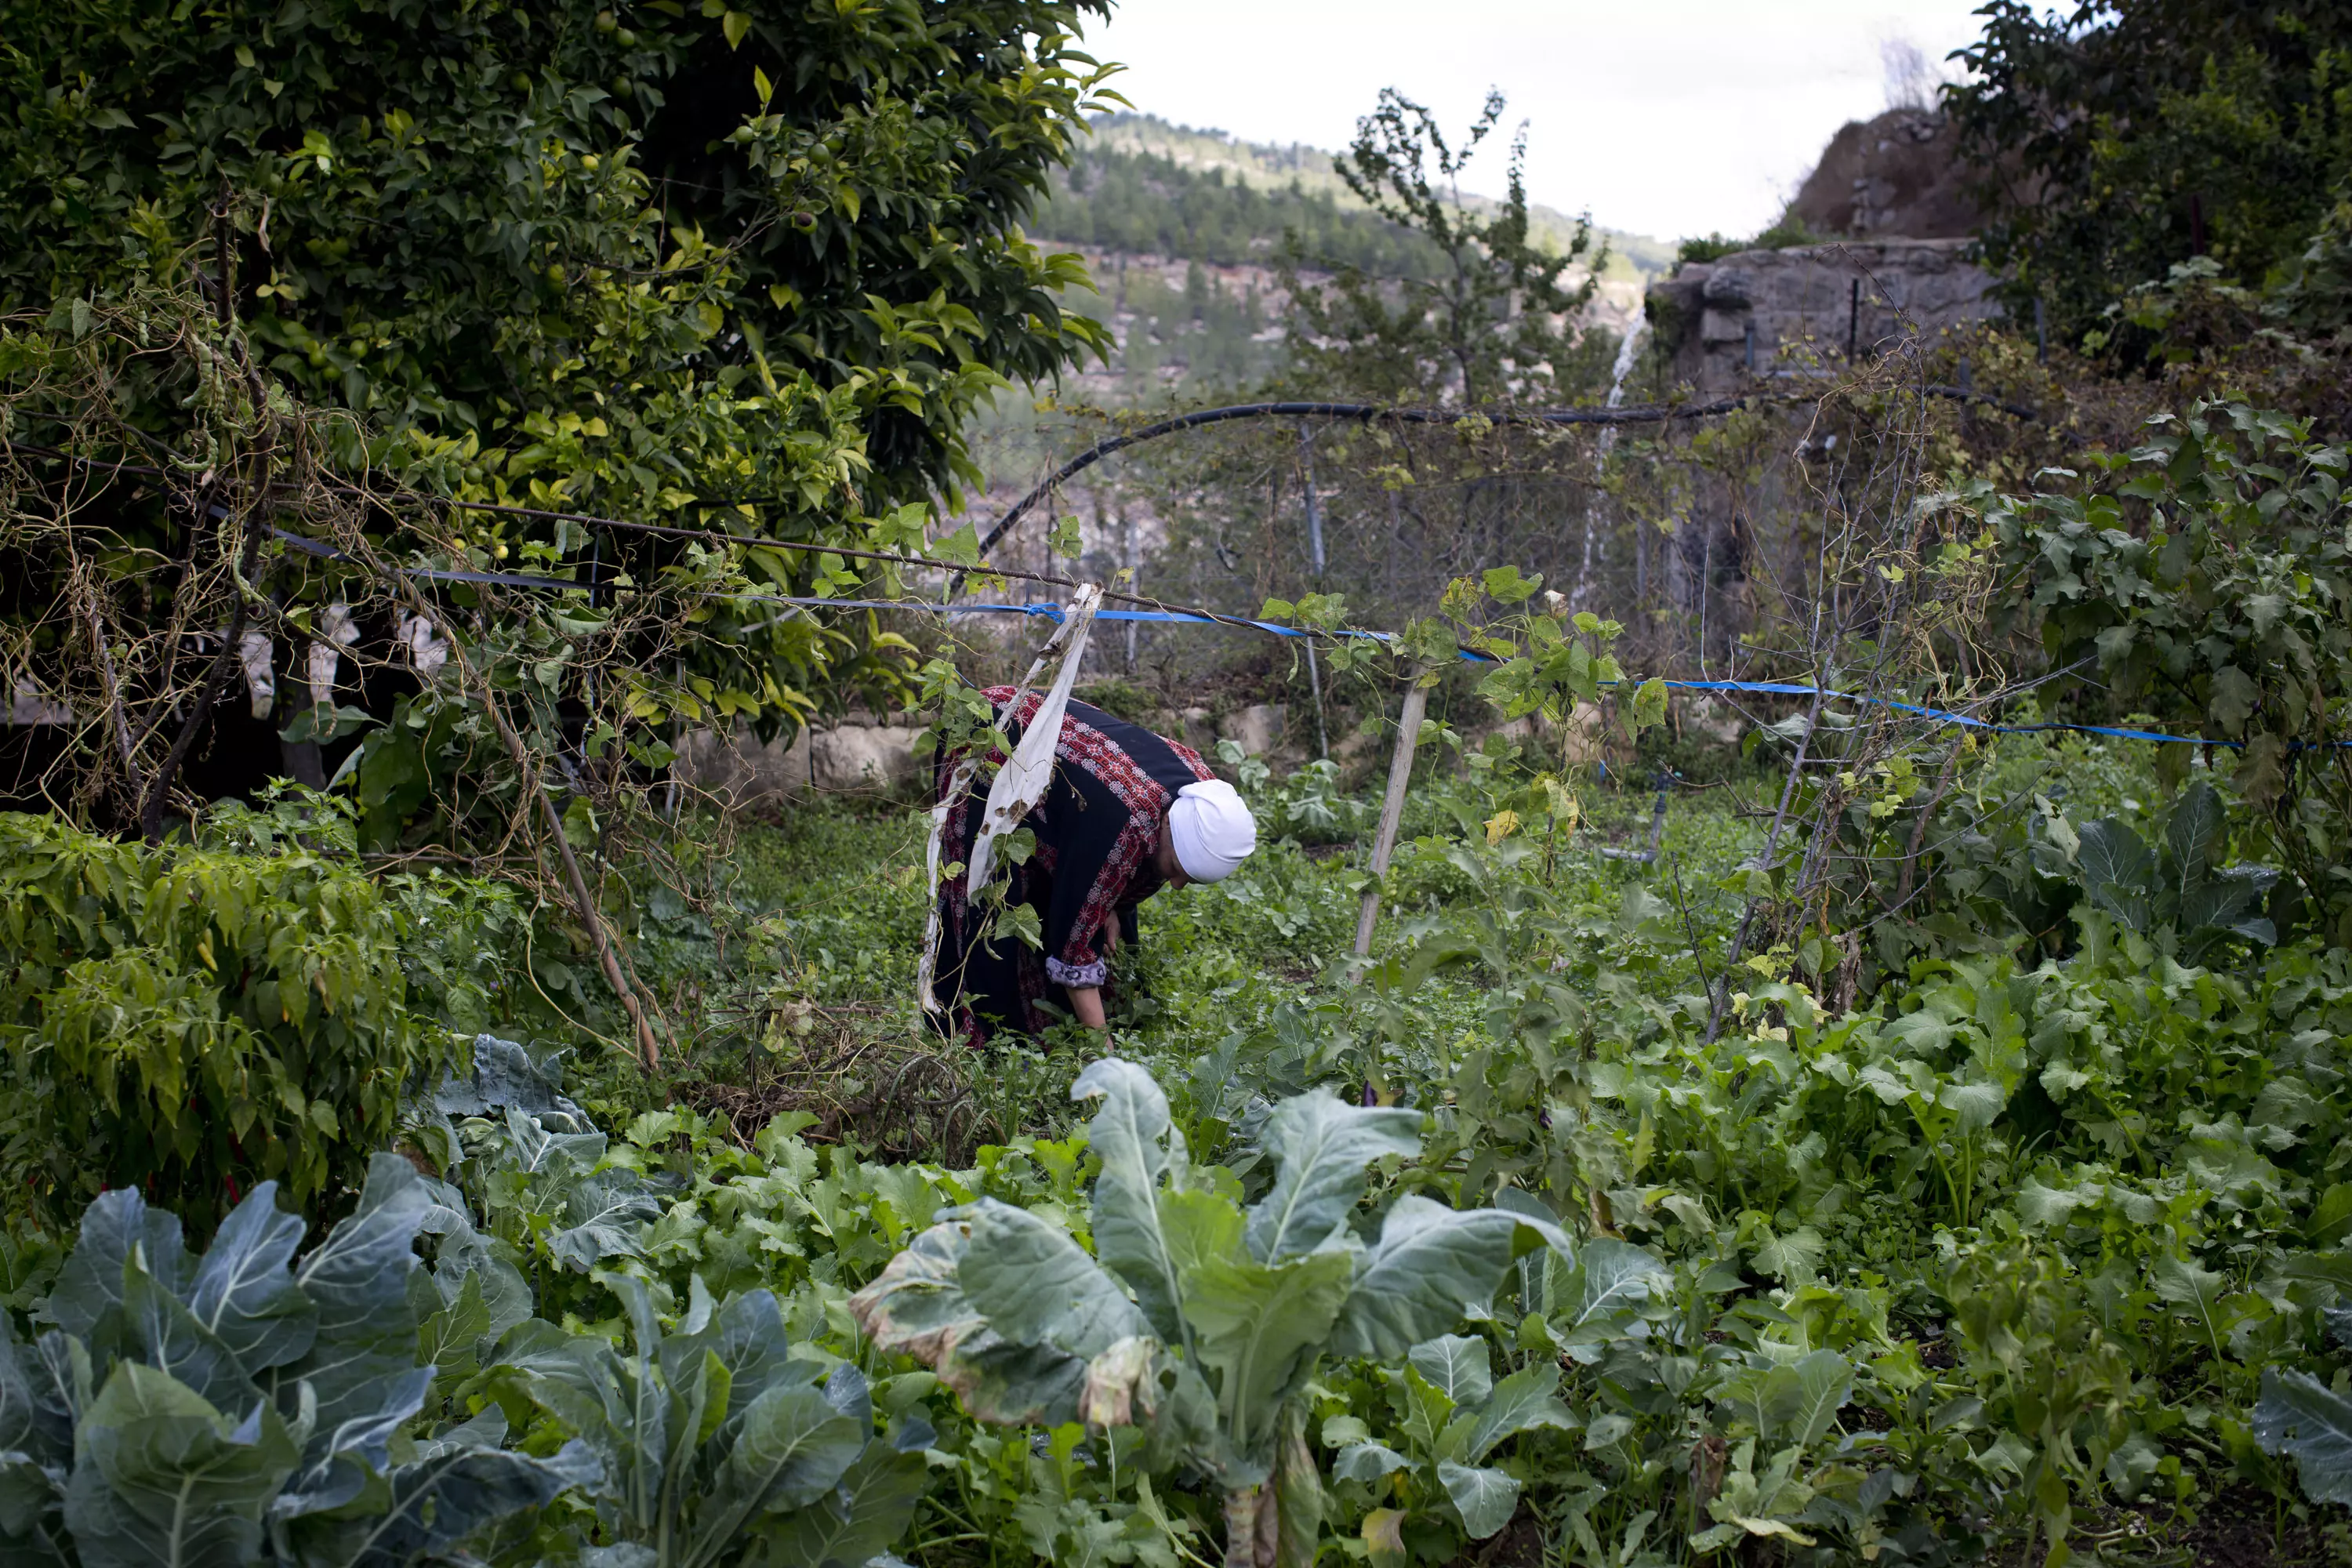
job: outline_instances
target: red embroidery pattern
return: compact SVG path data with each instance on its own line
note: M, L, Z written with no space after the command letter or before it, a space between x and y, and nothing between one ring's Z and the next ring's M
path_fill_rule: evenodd
M1056 763L1076 766L1101 783L1128 812L1128 819L1087 896L1057 962L1075 969L1100 963L1094 940L1122 906L1158 885L1152 857L1170 795L1129 753L1099 731L1074 717L1065 718ZM1015 943L1014 965L1027 1028L1034 1033L1044 1026L1037 1007L1050 984L1041 956ZM966 877L961 872L942 883L940 892L954 952L970 954L973 932ZM951 807L942 845L943 860L967 861L979 822L979 800L971 790ZM1196 752L1173 741L1166 742L1188 769L1203 781L1215 776ZM1050 878L1056 872L1058 847L1042 842L1032 864ZM1044 694L1033 691L1008 721L1024 727L1033 721ZM958 1009L958 1023L970 1044L982 1042L978 1022L968 1005ZM1001 711L1011 702L1015 688L1000 685L983 693ZM938 764L935 788L944 790L958 758L942 755ZM941 974L937 982L942 994L961 991L960 976ZM1001 766L1006 754L992 747L986 762Z
M1123 750L1099 731L1075 717L1066 716L1057 750L1058 762L1075 764L1106 785L1129 811L1129 818L1086 900L1058 961L1073 968L1091 965L1100 961L1095 940L1108 921L1114 920L1130 888L1156 850L1160 824L1171 799L1167 791ZM1194 751L1171 741L1171 750L1202 780L1215 776ZM1044 695L1032 691L1013 721L1024 727L1031 721ZM997 686L984 693L1000 709L1011 701L1014 688Z

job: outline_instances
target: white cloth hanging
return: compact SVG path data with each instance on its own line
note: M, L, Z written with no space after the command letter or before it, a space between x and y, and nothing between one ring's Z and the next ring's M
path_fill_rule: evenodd
M7 723L13 726L32 726L69 724L74 721L70 706L50 700L28 676L18 676L14 684Z
M1043 735L1043 773L1027 792L1029 801L1009 818L1015 826L1042 796L1051 778L1053 759L1067 703L1100 596L1098 585L1082 584L1066 610L1062 624L1035 658L1005 711L1016 713L1058 648L1064 658L1054 686L993 784L966 874L967 889L981 888L999 834L1000 808L1009 811L1036 772L1034 742ZM936 964L942 930L939 896L941 847L950 816L966 795L979 763L971 756L957 763L933 811L926 849L928 909L923 946L916 978L917 1000L926 1013L943 1011L935 993ZM1020 773L1014 773L1025 755L1030 760Z
M399 624L398 641L407 648L412 664L420 677L429 679L434 678L446 663L449 653L448 643L436 635L433 621L424 616L403 612Z
M1050 785L1066 710L1083 657L1093 616L1099 605L1100 590L1090 584L1080 587L1067 608L1058 639L1066 643L1055 680L1032 718L1015 749L992 783L973 846L967 873L967 887L976 892L988 882L995 840L1015 828L1043 799ZM1007 716L1019 712L1018 695Z
M275 704L275 686L273 670L274 645L267 634L257 630L247 630L240 638L239 656L247 682L251 714L257 720L268 720Z
M342 649L354 645L360 636L347 603L338 599L327 607L320 623L320 635L310 642L307 657L307 676L311 707L332 707Z

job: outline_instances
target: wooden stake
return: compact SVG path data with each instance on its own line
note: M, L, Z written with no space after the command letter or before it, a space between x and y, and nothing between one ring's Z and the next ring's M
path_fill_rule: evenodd
M1399 735L1392 758L1383 806L1374 845L1370 867L1373 883L1363 894L1354 950L1358 956L1368 956L1379 912L1380 900L1379 885L1391 862L1413 763L1414 754L1427 704L1427 692L1418 668L1412 671L1403 701Z

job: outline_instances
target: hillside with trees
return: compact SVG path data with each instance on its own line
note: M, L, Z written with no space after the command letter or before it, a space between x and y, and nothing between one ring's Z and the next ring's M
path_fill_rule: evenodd
M1087 381L1088 391L1129 403L1238 386L1272 374L1285 362L1286 264L1318 278L1351 268L1382 279L1424 279L1442 262L1424 235L1380 216L1335 172L1336 154L1317 149L1258 145L1128 111L1097 117L1030 223L1030 231L1041 243L1070 248L1084 258L1100 292L1099 301L1071 296L1072 310L1093 308L1112 326L1118 346L1110 362L1116 378ZM1602 315L1619 331L1638 311L1641 283L1672 260L1672 248L1651 239L1603 230ZM1529 206L1532 242L1567 254L1576 243L1577 221L1549 208ZM1465 198L1473 212L1490 211L1495 199L1473 190Z

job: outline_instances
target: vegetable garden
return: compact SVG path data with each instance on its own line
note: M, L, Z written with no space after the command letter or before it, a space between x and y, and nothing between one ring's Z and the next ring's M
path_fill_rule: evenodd
M592 1071L566 1098L560 1062L481 1037L439 1093L404 1109L402 1158L376 1159L352 1216L298 1258L304 1231L260 1186L224 1216L205 1256L133 1189L100 1196L74 1228L16 1232L10 1300L41 1311L6 1372L17 1549L125 1563L201 1547L224 1561L397 1562L461 1542L490 1558L643 1561L1215 1562L1449 1560L1468 1551L1630 1563L1731 1553L1947 1561L2019 1542L2126 1556L2219 1539L2318 1557L2339 1531L2343 1239L2352 1222L2340 1088L2352 988L2344 952L2311 938L2274 947L2185 914L2230 853L2221 796L2201 778L2163 801L2144 746L2032 735L1991 743L1988 786L2042 793L2020 843L1972 870L2024 912L2062 909L2054 953L2020 956L1986 918L1979 951L1920 962L1861 1011L1832 1014L1778 954L1744 963L1710 1039L1707 981L1740 917L1738 892L1674 869L1736 855L1756 830L1704 804L1675 806L1654 867L1490 829L1494 798L1475 772L1418 791L1391 882L1406 930L1365 973L1346 973L1360 874L1306 851L1370 811L1310 772L1254 790L1289 837L1228 887L1155 912L1117 1034L1123 1058L1087 1065L1079 1034L960 1069L965 1146L947 1163L862 1157L856 1130L813 1145L814 1101L770 1120L654 1104L635 1072ZM836 810L782 834L757 829L720 920L770 947L784 980L734 1079L757 1085L833 1031L905 1019L921 889L898 873L916 838L905 816ZM455 900L405 889L373 918L398 923L459 977ZM259 858L297 885L322 850L320 813ZM462 1018L461 984L384 1009ZM1593 810L1638 832L1643 798L1601 793ZM90 879L83 845L42 849ZM73 1014L38 998L44 1036Z
M2202 263L2098 303L2071 279L2056 353L1999 323L1859 348L1794 344L1739 395L1697 405L1592 320L1592 232L1537 247L1515 161L1503 202L1454 195L1501 100L1458 145L1391 91L1339 170L1402 278L1284 253L1294 341L1267 381L1182 408L1040 407L1050 450L1003 458L978 432L1106 344L1075 258L1042 255L1019 227L1110 75L1075 46L1096 5L1003 0L893 7L487 6L441 17L326 0L277 17L125 21L93 5L0 49L24 109L0 133L6 189L49 191L0 274L0 658L11 685L0 842L0 1547L13 1563L880 1568L2352 1563L2352 514L2341 426L2346 215L2261 205L2277 276L2242 288ZM1288 703L1291 743L1209 742L1262 840L1229 879L1150 900L1111 968L1108 1025L950 1047L916 1000L933 884L928 802L878 789L744 814L701 791L698 744L782 742L856 711L919 728L921 756L1008 743L983 689L1078 641L1081 696L1154 726ZM2165 226L2135 209L2129 237L2021 219L1996 236L2029 292L2040 246L2163 253ZM1982 81L2060 83L2073 66L2024 14L1996 6ZM1969 125L2056 179L2108 152L2008 135L1997 95ZM981 891L978 919L1035 945L1035 919ZM108 96L168 99L161 145ZM2185 159L2194 116L2130 155ZM2242 61L2231 91L2304 91ZM2333 155L2314 107L2294 165Z

